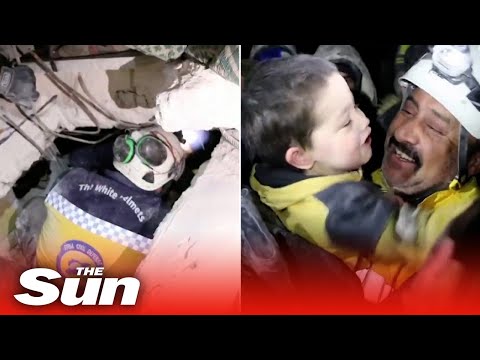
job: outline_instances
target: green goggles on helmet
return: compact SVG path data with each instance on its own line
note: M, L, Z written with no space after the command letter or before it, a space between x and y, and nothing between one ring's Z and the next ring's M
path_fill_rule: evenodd
M132 159L136 156L146 165L152 167L159 167L167 158L167 148L170 148L163 140L151 135L146 135L142 137L137 141L128 135L120 135L115 141L113 147L113 153L115 160L121 163L126 164L132 161Z

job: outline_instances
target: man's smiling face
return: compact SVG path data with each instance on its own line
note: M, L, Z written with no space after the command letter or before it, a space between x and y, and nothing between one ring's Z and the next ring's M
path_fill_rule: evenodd
M397 192L409 195L417 194L434 187L446 187L457 173L458 153L458 139L460 124L441 104L423 90L417 88L410 95L402 108L393 120L388 130L385 145L385 152L382 164L382 169L386 182Z

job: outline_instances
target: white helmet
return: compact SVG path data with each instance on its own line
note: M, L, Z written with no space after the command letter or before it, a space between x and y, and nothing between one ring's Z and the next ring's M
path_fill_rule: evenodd
M115 168L137 186L142 189L148 191L153 191L158 190L165 184L171 180L177 180L183 174L185 159L185 154L181 147L178 138L172 133L166 132L160 127L156 127L147 129L135 131L128 135L121 135L115 140L113 152L114 154L114 160L113 164Z
M297 54L297 51L295 45L253 45L250 52L250 60L262 60L266 58L270 58L283 57L293 56Z
M449 185L450 189L458 189L469 179L468 168L468 133L480 140L480 45L435 45L430 52L425 55L398 80L403 89L404 100L413 86L420 88L426 92L445 107L461 124L459 136L458 151L458 171L456 176Z
M435 45L430 53L426 54L399 79L400 84L405 90L409 88L411 84L424 90L444 106L476 140L480 138L480 45Z

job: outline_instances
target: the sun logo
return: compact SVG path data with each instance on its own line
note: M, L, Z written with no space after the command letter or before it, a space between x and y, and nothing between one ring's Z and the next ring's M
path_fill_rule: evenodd
M38 306L47 305L53 303L60 297L60 301L65 305L69 306L84 305L113 305L118 286L124 286L123 294L120 305L135 305L137 300L140 284L139 280L133 277L117 278L102 278L104 267L77 267L76 272L76 276L88 276L87 280L78 277L74 278L65 278L63 282L63 286L60 290L56 285L42 279L52 280L61 279L62 277L57 271L45 268L36 268L25 271L20 277L20 283L25 289L40 293L42 296L33 296L28 293L18 294L14 295L17 301L27 305ZM79 286L81 280L85 280L83 295L77 297Z

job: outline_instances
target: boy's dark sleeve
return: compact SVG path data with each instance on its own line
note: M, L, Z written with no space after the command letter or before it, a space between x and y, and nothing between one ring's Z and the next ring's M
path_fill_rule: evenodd
M367 255L374 253L378 243L386 230L393 217L397 215L399 207L397 203L386 197L384 193L375 185L368 182L345 182L334 185L323 191L316 194L317 199L324 203L329 210L325 225L331 241L334 245L357 250Z

